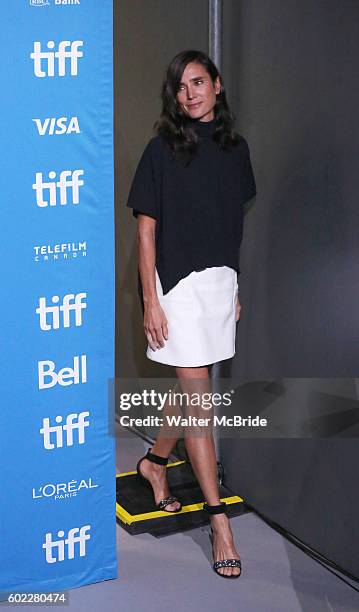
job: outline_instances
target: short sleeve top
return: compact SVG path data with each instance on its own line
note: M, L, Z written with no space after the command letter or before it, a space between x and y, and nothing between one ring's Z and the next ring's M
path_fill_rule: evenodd
M243 218L243 204L256 195L256 186L247 142L243 137L229 150L221 149L212 137L216 121L202 122L192 121L198 137L198 148L188 165L175 156L167 142L160 136L153 137L147 145L139 162L130 190L127 205L133 209L134 217L141 213L156 219L156 266L164 294L168 293L180 280L196 270L217 266L228 266L239 272L239 251L242 238Z

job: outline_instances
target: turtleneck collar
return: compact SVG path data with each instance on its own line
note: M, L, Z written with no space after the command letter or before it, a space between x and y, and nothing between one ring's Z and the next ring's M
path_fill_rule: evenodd
M215 118L209 121L202 121L195 119L188 118L188 123L196 132L200 137L206 137L211 138L215 129L216 124L216 120Z

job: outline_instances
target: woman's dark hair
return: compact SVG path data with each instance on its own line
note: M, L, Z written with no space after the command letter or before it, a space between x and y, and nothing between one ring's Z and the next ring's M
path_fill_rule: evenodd
M196 151L198 139L196 132L191 127L190 122L178 103L176 98L184 70L190 62L199 63L207 70L214 84L216 78L220 77L221 89L217 97L214 109L215 121L215 129L212 138L224 149L229 149L238 143L239 137L233 128L234 118L228 105L221 75L212 60L203 52L195 50L185 50L176 55L169 65L162 86L162 112L160 118L155 124L154 129L168 142L174 153L181 152L191 155Z

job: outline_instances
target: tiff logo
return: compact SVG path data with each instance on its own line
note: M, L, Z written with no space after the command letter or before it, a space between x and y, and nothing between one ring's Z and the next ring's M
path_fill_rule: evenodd
M41 546L45 550L46 560L47 563L54 563L60 561L65 561L65 555L67 559L73 559L75 556L75 545L79 543L79 556L83 558L86 554L86 543L91 537L88 531L90 531L91 527L90 525L85 525L80 528L76 527L69 530L66 539L64 530L57 531L57 536L60 540L53 540L51 531L45 534L45 541ZM55 551L55 557L53 554Z
M42 172L36 172L35 177L35 183L33 183L32 187L36 194L36 203L39 207L56 206L57 202L57 194L59 191L60 201L60 205L65 205L68 203L67 190L71 188L71 204L79 204L79 188L84 185L84 181L78 177L85 175L82 169L72 171L70 170L64 170L60 173L60 177L58 181L56 181L56 172L52 171L48 172L48 177L53 180L46 182L43 181L43 176ZM44 191L48 189L48 196L46 200L44 197Z
M46 297L39 297L39 305L36 309L36 312L39 316L40 328L44 331L60 328L60 312L62 312L62 326L66 328L70 327L70 312L75 311L75 326L82 326L82 309L87 309L87 304L81 301L88 296L84 292L76 294L66 294L63 298L62 304L58 306L46 306ZM55 295L51 297L52 304L58 304L61 297ZM50 323L48 323L48 315L50 315Z
M49 40L46 46L50 51L41 51L41 42L38 41L34 42L34 49L30 56L34 63L34 73L36 77L55 77L55 67L57 70L57 76L62 77L66 75L67 60L70 60L70 72L71 76L78 76L78 59L83 57L83 52L78 49L83 46L83 41L78 40L74 41L63 41L59 42L58 51L52 51L55 48L55 41Z
M74 446L74 431L77 430L78 434L78 444L85 444L85 428L89 426L89 421L85 418L89 416L89 411L85 411L78 414L74 413L67 415L65 424L62 424L63 418L61 415L56 416L55 419L57 425L50 425L50 418L46 417L43 420L43 427L39 430L43 438L44 448L47 450L52 450L56 448L62 448L64 445L64 437L65 439L65 446Z

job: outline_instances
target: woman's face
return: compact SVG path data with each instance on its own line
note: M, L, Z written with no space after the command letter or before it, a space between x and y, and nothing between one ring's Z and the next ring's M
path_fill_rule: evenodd
M202 64L194 62L190 62L186 67L182 76L177 95L177 100L184 113L191 118L203 121L211 121L214 117L214 108L216 101L216 95L220 92L221 86L218 76L213 84L213 82L208 72Z

